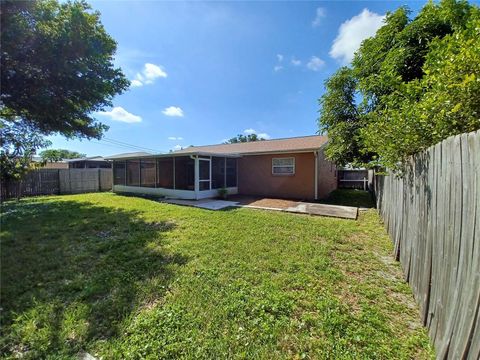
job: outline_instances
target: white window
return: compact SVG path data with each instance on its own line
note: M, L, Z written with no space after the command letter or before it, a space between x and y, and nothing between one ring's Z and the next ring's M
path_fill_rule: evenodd
M272 174L275 175L294 175L295 173L295 158L291 157L286 157L284 158L273 158L272 161Z

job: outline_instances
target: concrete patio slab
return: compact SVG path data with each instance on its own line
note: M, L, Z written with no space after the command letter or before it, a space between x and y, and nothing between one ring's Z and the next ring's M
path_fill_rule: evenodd
M289 212L300 213L304 213L314 215L333 217L356 220L358 215L358 208L356 207L341 206L335 205L329 205L314 203L305 203L301 202L296 206L285 209L285 211Z
M328 205L316 203L301 202L289 200L262 198L264 199L238 198L239 201L232 201L212 199L193 200L171 199L166 199L162 201L166 203L201 208L211 210L220 210L232 207L241 207L266 210L280 211L296 213L350 219L356 220L358 213L358 208L354 207L333 205Z
M189 200L171 199L167 199L162 202L179 205L196 207L211 210L220 210L231 207L237 206L238 202L222 200L209 199L195 200Z
M233 200L238 201L240 206L242 207L258 209L282 211L322 216L334 217L348 219L356 219L358 215L358 208L356 207L334 205L330 205L291 200L258 197L237 195L238 196L233 196Z

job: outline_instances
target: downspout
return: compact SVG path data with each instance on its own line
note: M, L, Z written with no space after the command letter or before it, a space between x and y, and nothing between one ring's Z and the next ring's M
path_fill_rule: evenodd
M315 167L314 182L314 187L315 185L314 194L314 199L317 200L318 200L318 151L314 151L315 164L314 169Z

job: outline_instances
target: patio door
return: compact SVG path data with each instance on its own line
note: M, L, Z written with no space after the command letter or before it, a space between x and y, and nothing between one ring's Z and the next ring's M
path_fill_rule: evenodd
M199 189L200 191L207 190L211 190L211 159L209 158L199 158Z

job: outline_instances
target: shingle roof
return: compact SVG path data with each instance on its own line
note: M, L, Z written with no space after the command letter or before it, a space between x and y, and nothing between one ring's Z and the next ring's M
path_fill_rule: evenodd
M190 153L195 152L200 152L218 154L243 154L264 153L287 152L292 151L292 152L316 150L326 143L328 139L327 136L315 135L309 136L288 138L267 140L243 143L225 144L198 146L190 147L180 150L174 152L174 154Z
M146 152L132 152L128 153L125 153L117 154L105 157L106 160L110 160L126 158L144 157L146 156L153 155L153 154Z
M65 159L66 162L70 162L87 161L105 161L105 158L101 156L94 156L90 157L85 157L69 159Z

